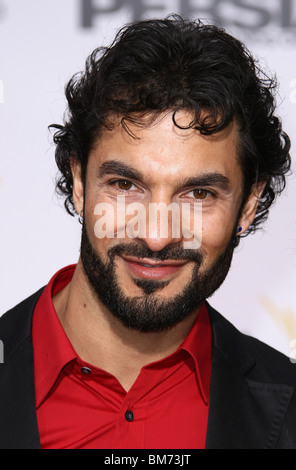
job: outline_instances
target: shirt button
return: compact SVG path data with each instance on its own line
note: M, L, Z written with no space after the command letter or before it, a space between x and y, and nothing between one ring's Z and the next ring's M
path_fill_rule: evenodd
M90 368L86 367L81 367L81 373L85 374L86 375L90 375L92 371L91 370Z
M125 414L125 418L128 422L132 422L134 419L134 415L132 411L131 410L127 410Z

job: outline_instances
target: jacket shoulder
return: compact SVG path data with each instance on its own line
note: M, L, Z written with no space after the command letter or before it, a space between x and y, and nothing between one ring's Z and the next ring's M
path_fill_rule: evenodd
M17 344L31 334L32 318L33 312L36 304L44 288L43 286L42 288L3 314L0 318L0 338L3 342L5 346L5 352L6 354Z
M230 361L248 369L252 363L257 366L252 368L251 375L253 380L263 381L268 383L285 383L289 385L295 386L296 382L296 364L292 363L289 357L285 355L271 346L254 337L245 334L240 331L230 322L208 304L207 306L211 321L213 330L213 336L214 344L227 356Z

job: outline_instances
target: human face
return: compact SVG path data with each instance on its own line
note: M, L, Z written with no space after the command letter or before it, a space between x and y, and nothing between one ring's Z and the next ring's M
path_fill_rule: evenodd
M152 125L141 127L130 125L130 129L137 139L132 137L118 124L111 130L104 130L89 156L84 192L80 176L80 169L76 161L72 165L74 184L73 199L78 213L84 205L84 234L81 249L82 259L86 273L100 300L106 304L106 298L96 285L101 283L108 290L101 277L107 277L120 293L121 305L126 299L142 301L141 308L147 307L141 315L146 317L154 304L154 318L175 303L179 308L190 293L192 300L186 311L186 316L195 308L223 282L230 265L233 248L232 242L242 202L243 178L237 155L237 129L234 123L217 135L204 136L195 130L177 128L172 121L172 114L160 115ZM202 201L202 243L199 250L186 250L182 249L183 235L175 237L170 229L166 238L161 237L159 227L155 227L154 233L132 239L107 238L99 239L95 236L94 229L97 219L95 208L98 203L112 204L115 212L118 195L124 195L127 204L137 202L147 208L147 218L149 214L148 206L152 203L188 203L192 208L197 201ZM190 122L192 116L182 111L176 118L182 126ZM251 221L250 210L241 217L240 224L244 231ZM170 325L180 320L174 312L174 321ZM139 310L140 304L136 304L135 312ZM148 332L148 321L145 327ZM95 257L98 262L95 267ZM147 302L150 298L149 309Z

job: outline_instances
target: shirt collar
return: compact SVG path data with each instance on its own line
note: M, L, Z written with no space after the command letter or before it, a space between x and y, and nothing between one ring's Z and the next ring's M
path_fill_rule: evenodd
M210 388L211 365L212 343L212 333L211 324L206 305L204 303L201 307L196 319L189 333L179 348L179 349L187 352L192 357L194 361L197 378L201 393L205 403L209 404Z
M42 293L36 305L33 316L32 335L34 354L34 362L35 384L36 407L38 408L53 386L64 366L77 357L76 353L64 331L53 305L52 298L66 286L71 280L75 269L75 265L71 265L57 272L52 278Z
M69 363L77 359L78 357L67 336L59 320L53 305L52 298L66 286L71 281L76 265L71 265L62 269L55 274L47 285L38 301L34 311L32 332L34 353L35 385L36 405L37 409L49 392L56 381L62 369ZM207 403L209 402L210 386L211 356L211 325L206 306L204 303L188 335L178 349L185 351L193 358L198 382L203 399Z

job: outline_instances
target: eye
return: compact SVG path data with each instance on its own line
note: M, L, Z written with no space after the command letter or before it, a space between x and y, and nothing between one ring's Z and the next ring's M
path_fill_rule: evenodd
M195 199L202 200L206 199L211 193L208 191L204 189L196 189L191 191L192 194Z
M117 185L118 188L123 191L127 191L131 190L134 185L133 183L127 180L117 180L112 183L115 185Z

